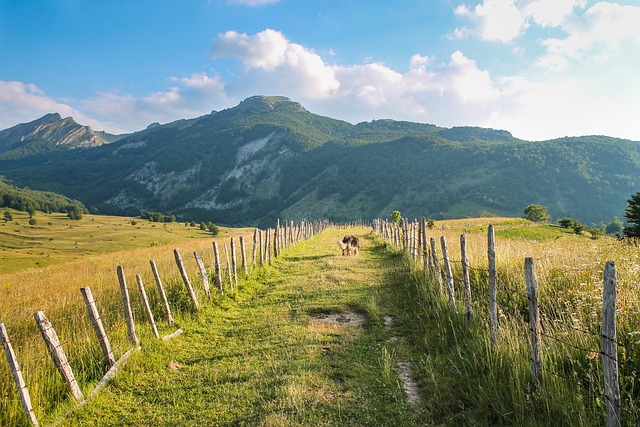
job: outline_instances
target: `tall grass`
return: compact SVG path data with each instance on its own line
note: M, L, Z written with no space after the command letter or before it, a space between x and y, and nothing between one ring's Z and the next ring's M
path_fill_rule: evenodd
M459 311L454 315L446 297L433 279L424 275L421 266L402 253L407 269L406 297L410 302L407 315L418 319L414 340L421 345L423 352L419 365L421 382L435 422L450 425L553 425L603 425L605 421L605 402L600 355L600 339L603 272L606 260L616 261L618 280L618 340L620 344L620 374L623 404L623 425L637 425L640 421L637 407L640 397L636 381L640 366L640 344L639 336L640 290L637 273L640 266L640 252L637 247L609 238L594 240L547 226L528 226L509 222L496 224L496 239L499 324L497 343L492 342L488 331L487 226L491 220L467 220L438 223L438 228L427 233L432 237L445 236L456 277L461 278L459 235L465 231L471 268L474 320L470 326L464 322L462 283L456 278L456 297ZM543 371L542 388L536 391L531 382L528 314L524 262L525 257L534 257L538 276L543 332Z
M151 259L155 260L177 324L193 313L192 305L176 266L172 250L179 247L190 278L201 301L205 298L193 252L198 250L210 271L213 265L212 238L182 240L178 243L161 245L84 257L74 261L38 269L31 269L0 276L0 322L5 323L29 390L36 414L41 421L51 420L67 409L72 399L55 368L33 319L34 311L43 311L55 328L83 393L87 395L108 369L86 310L79 288L87 286L91 288L116 358L126 352L131 346L126 332L122 299L116 273L116 266L123 265L133 305L134 317L137 322L137 332L142 342L154 339L144 313L135 276L140 274L150 299L161 336L172 332L177 328L168 326L164 309L160 301L149 263ZM0 425L22 426L28 425L18 398L9 368L3 356L0 362ZM251 238L245 235L245 241L251 243ZM221 244L229 239L216 239ZM214 292L213 299L222 298Z

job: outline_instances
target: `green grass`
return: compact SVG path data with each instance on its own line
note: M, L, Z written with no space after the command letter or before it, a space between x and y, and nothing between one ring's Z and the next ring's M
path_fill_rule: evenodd
M518 227L501 229L496 232L496 237L500 237L508 239L519 239L537 241L545 241L558 239L569 234L575 234L570 230L550 225L534 225L529 227Z
M456 281L458 310L454 316L445 297L413 261L360 229L348 230L331 229L284 252L272 265L254 269L249 277L241 279L238 291L204 300L199 280L194 282L204 307L194 314L171 260L171 246L142 248L99 258L110 267L98 276L113 281L112 266L124 260L129 275L140 270L150 256L157 259L179 322L186 332L172 341L155 340L144 323L137 292L132 292L143 350L134 354L116 378L96 399L80 409L70 402L52 366L45 375L35 371L35 360L48 361L42 344L26 340L18 355L35 354L26 366L27 380L41 421L49 422L72 410L61 426L128 425L388 426L439 425L491 426L604 425L602 375L597 353L578 349L597 349L603 260L617 260L619 284L619 339L628 348L621 373L624 408L633 409L638 395L635 384L638 347L634 342L640 320L636 274L640 263L640 251L613 239L592 240L554 227L532 225L519 219L493 218L438 221L428 237L446 236L456 277L460 277L456 239L463 230L467 233L474 301L474 322L470 327L464 322L462 286ZM523 267L524 256L536 258L545 333L563 339L569 346L545 337L543 352L543 388L536 392L530 382ZM82 304L76 300L54 312L54 325L63 324L60 334L65 342L82 343L72 353L72 367L79 367L79 383L87 395L104 371L94 367L100 356L90 327L75 328L64 320L84 321ZM486 227L496 223L500 314L497 346L490 341L486 323ZM107 283L98 304L105 309L118 356L128 349L116 287ZM408 404L398 375L398 362L411 362L423 401L415 407ZM346 233L357 233L364 239L360 257L341 257L336 242ZM25 426L14 398L3 403L3 423ZM360 327L325 321L327 314L360 314L365 321ZM49 272L59 269L81 270L99 260L90 256L86 265L77 261L41 270ZM210 241L194 240L188 250L198 248L211 266ZM143 276L157 314L160 310L148 275ZM592 336L557 324L553 320L594 332ZM638 419L625 413L624 425L632 425ZM0 362L0 387L5 376L4 362ZM159 315L163 335L171 332ZM385 325L385 317L393 318L393 325Z
M188 227L183 223L156 223L145 220L114 216L86 215L79 221L69 219L65 214L58 213L48 214L39 212L35 215L36 225L29 225L29 216L24 212L8 209L13 217L13 221L7 222L0 220L0 274L11 273L30 268L39 268L75 260L87 256L125 250L180 242L185 240L212 237L209 232L202 231L197 227ZM222 227L220 238L230 234L229 229ZM243 230L235 229L234 234Z
M257 270L251 278L242 282L238 293L229 297L218 297L195 316L179 319L186 333L170 342L144 341L142 352L134 355L116 381L92 403L75 412L61 425L235 425L292 426L302 425L411 426L424 422L419 411L408 406L394 369L392 355L407 352L399 349L403 344L389 342L390 334L381 321L384 315L399 316L390 296L397 283L392 280L396 257L387 253L379 243L369 237L364 239L364 247L359 257L341 257L335 243L345 230L332 230L288 250L272 266ZM358 326L327 322L323 318L332 313L353 313L363 316L365 324Z

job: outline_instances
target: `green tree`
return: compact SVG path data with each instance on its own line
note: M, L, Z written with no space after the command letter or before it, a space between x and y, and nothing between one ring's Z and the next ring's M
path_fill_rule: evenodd
M76 206L68 206L66 209L67 215L70 219L74 220L78 220L82 219L82 210L80 207Z
M402 217L400 211L396 210L394 210L391 214L391 218L392 222L398 224Z
M630 196L630 199L627 200L628 206L624 213L628 226L624 227L623 231L625 236L639 238L640 236L640 191Z
M37 220L34 218L30 218L28 223L33 226L37 225Z
M549 219L549 215L546 207L539 205L535 204L531 204L524 209L525 219L535 222L547 222Z
M614 217L611 222L605 228L605 233L608 234L614 234L618 233L618 234L622 233L623 228L624 224L618 217Z
M5 210L4 213L4 218L5 222L8 222L13 220L13 217L11 213L7 210Z
M558 225L563 228L571 228L579 222L572 218L562 218L558 220Z

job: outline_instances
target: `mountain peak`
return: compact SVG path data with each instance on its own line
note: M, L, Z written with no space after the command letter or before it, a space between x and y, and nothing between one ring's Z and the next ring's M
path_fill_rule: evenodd
M62 120L61 114L57 113L49 113L47 114L36 120L30 123L34 124L45 124L54 123Z
M292 101L290 98L282 96L265 96L259 95L250 97L244 100L236 107L242 111L278 110L286 109L288 110L303 111L307 111L300 103Z

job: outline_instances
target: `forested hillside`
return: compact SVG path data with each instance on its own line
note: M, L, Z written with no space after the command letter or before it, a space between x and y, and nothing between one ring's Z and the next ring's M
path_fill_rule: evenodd
M444 128L428 124L380 120L355 125L308 112L303 106L284 97L251 97L235 107L196 118L155 126L98 146L59 150L50 139L34 148L24 141L21 150L0 158L0 173L18 185L57 192L77 199L103 213L136 215L143 211L158 211L183 217L234 225L255 225L271 223L276 217L343 220L383 217L396 208L409 217L426 215L436 219L496 214L520 216L524 207L532 203L547 206L552 218L573 217L587 223L603 223L623 214L627 198L640 187L640 143L598 135L533 142L516 139L508 131L470 127ZM13 127L0 135L16 133ZM0 137L0 148L8 145Z

